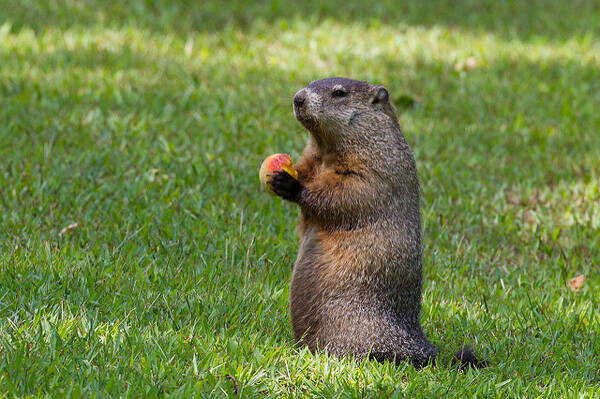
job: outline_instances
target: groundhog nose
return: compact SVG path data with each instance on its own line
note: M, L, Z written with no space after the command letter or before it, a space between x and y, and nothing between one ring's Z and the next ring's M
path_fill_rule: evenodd
M294 104L295 108L300 108L305 102L305 96L303 91L299 91L294 97Z

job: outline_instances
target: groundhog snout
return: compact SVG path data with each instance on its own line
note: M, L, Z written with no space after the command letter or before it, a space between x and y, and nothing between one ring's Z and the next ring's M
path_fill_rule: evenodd
M321 102L319 96L308 88L303 88L294 95L293 104L293 109L296 119L307 129L312 132L314 132L319 123L319 118Z
M302 89L295 94L293 102L294 102L294 107L296 110L300 110L303 106L305 104L306 98L306 94L304 89Z
M310 93L304 88L297 92L294 97L293 102L293 106L294 114L297 120L301 122L304 126L310 129L310 127L314 121L312 121L312 105L309 97Z

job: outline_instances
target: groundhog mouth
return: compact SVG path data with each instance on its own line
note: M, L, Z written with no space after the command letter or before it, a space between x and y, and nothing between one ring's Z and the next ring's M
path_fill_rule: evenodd
M294 113L297 120L308 130L315 133L318 126L318 122L316 118L315 118L304 110L298 110L294 109Z

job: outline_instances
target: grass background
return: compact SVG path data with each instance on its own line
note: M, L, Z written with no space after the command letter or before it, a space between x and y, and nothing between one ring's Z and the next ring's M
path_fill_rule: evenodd
M296 397L594 397L600 388L600 294L600 111L600 5L595 1L519 1L352 2L212 1L201 2L84 0L0 0L0 390L7 396L51 396ZM297 247L295 228L298 209L261 193L256 172L264 156L278 151L300 156L307 134L292 117L292 94L312 80L337 74L387 85L399 112L404 132L415 153L422 185L425 283L422 318L427 334L441 349L442 364L416 371L410 366L332 359L295 348L286 311L288 283ZM466 342L491 363L490 368L462 373L446 365L452 353ZM565 281L582 273L587 279L579 292L571 292ZM457 68L471 56L477 61L473 70ZM59 232L73 222L79 226L64 235Z

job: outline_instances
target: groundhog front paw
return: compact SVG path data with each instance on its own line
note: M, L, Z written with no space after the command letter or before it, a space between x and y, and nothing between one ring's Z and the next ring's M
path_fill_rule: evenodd
M280 170L268 175L271 178L268 183L272 188L274 193L281 197L285 199L293 202L297 202L299 198L302 189L302 185L300 183L284 170Z

